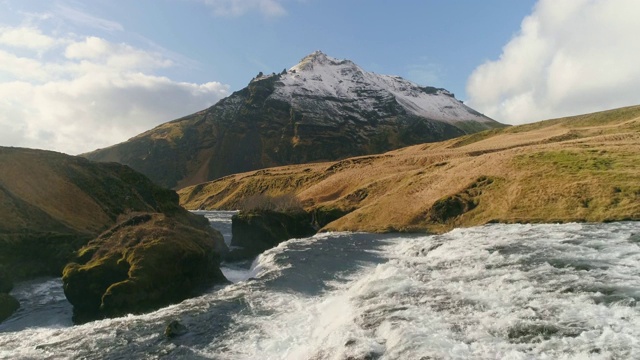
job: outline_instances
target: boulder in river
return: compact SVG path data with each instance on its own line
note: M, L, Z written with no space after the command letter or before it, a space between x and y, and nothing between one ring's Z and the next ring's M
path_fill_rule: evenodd
M172 338L180 336L186 334L188 331L187 327L182 324L178 321L177 320L173 320L166 326L164 334L167 338Z
M210 227L206 218L180 210L174 214L152 213L140 213L132 214L90 242L78 252L76 260L66 266L63 272L64 291L67 298L74 306L74 322L81 322L104 317L120 316L129 313L142 313L181 301L214 284L227 282L219 267L220 255L227 250L222 235Z

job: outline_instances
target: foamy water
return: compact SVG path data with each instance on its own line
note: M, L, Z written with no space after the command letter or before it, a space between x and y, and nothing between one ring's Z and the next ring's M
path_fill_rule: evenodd
M330 233L288 241L260 256L236 284L211 290L208 294L148 314L100 321L72 327L45 326L17 331L0 330L0 358L190 358L213 359L608 359L640 359L640 223L626 222L609 224L521 225L494 225L458 230L439 236L407 236L348 233ZM172 339L163 337L164 326L175 318L190 330L186 335Z

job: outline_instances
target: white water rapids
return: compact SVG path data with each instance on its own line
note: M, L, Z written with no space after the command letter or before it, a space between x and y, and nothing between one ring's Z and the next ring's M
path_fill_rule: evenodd
M640 222L604 224L520 225L493 225L457 230L440 236L380 235L356 233L325 233L310 238L290 240L260 256L250 269L242 270L242 264L227 266L225 272L238 281L232 285L216 288L201 296L148 314L98 321L78 326L46 323L21 329L11 320L0 325L0 359L132 358L241 359L639 359L640 352ZM162 334L167 323L176 318L189 329L188 334L168 340Z

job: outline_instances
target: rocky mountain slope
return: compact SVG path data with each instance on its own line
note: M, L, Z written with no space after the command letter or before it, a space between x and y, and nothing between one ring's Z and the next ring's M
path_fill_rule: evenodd
M339 60L315 51L290 69L279 74L265 75L261 73L243 89L222 100L210 108L186 117L164 124L120 144L83 155L90 159L100 161L114 161L129 165L163 186L179 188L239 172L280 165L334 160L359 155L379 153L413 144L443 140L483 130L504 126L467 107L446 90L429 87L422 87L396 76L379 75L365 71L349 60Z
M221 179L180 190L181 203L189 209L240 209L247 199L256 196L280 196L293 193L307 210L347 214L328 224L323 230L394 231L419 231L442 232L461 226L471 226L494 222L551 222L640 220L640 105L592 114L539 122L527 125L486 131L442 142L412 146L378 155L358 157L332 162L280 167L227 176Z
M60 276L65 265L72 261L76 264L64 272L71 281L65 290L72 294L82 294L71 299L75 306L78 298L97 296L97 306L94 300L92 310L99 311L103 293L118 294L119 303L110 305L105 314L140 310L141 306L121 299L127 296L139 296L135 290L153 291L155 298L150 298L147 305L159 304L189 295L183 285L166 290L169 284L183 283L193 287L200 286L204 282L225 281L220 272L210 271L217 268L215 257L226 250L222 236L210 227L206 219L192 214L179 206L177 194L173 191L159 187L143 175L126 166L114 163L97 163L81 158L48 151L0 147L0 314L7 304L15 311L15 302L11 304L5 295L11 290L11 282L41 276ZM124 295L110 288L115 282L128 287ZM120 271L115 273L110 267L116 262ZM172 276L162 273L161 269L171 269ZM130 233L136 236L121 236ZM140 264L146 264L142 270Z

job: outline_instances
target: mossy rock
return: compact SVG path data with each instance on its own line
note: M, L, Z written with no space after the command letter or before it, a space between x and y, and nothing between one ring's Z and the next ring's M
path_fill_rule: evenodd
M326 206L322 206L315 209L311 212L313 217L313 223L317 228L321 228L334 221L348 214L355 209L344 209L333 207Z
M482 195L483 190L494 183L495 179L485 176L481 176L459 193L439 199L433 205L429 211L428 218L433 222L440 223L444 223L450 220L458 217L476 208L479 203L479 196Z
M226 249L222 235L210 227L205 218L184 211L172 216L159 213L134 214L123 220L79 251L77 261L67 265L62 273L65 294L74 307L74 321L79 323L98 318L119 316L127 314L148 312L195 295L208 286L226 281L219 268L220 256Z
M184 335L188 332L188 328L176 320L173 320L166 326L164 334L167 338L173 338Z
M467 212L473 209L477 206L477 202L472 199L457 194L457 195L446 197L435 202L431 210L431 220L435 222L443 223L452 218L454 218Z
M15 311L19 309L20 305L18 301L14 298L8 294L4 293L0 293L0 323L12 315Z

